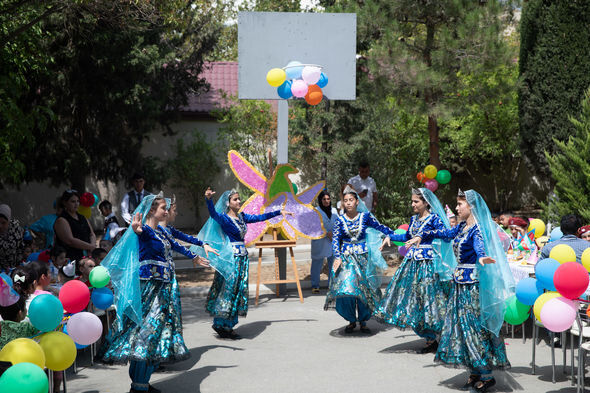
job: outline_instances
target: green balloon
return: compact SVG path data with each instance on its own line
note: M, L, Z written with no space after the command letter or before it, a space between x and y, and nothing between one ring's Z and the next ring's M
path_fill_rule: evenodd
M408 231L399 228L394 231L394 234L404 234ZM405 244L404 242L394 241L393 242L394 244L398 246L403 246Z
M506 300L506 309L504 319L508 324L514 325L518 325L523 323L529 317L530 307L520 302L515 295L510 298Z
M109 284L110 279L110 275L107 269L103 266L98 266L93 268L89 276L89 280L91 284L94 288L100 288L104 287Z
M444 169L439 171L438 172L435 178L439 184L447 184L449 183L451 179L451 175L449 171Z
M46 374L40 367L34 364L25 362L23 363L19 363L10 367L4 372L0 378L0 392L7 393L47 393L49 388Z

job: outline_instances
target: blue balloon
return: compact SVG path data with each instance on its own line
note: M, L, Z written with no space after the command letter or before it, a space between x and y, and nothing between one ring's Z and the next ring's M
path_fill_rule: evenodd
M56 329L56 328L62 321L64 312L62 304L58 298L50 294L42 294L33 298L29 307L28 314L31 324L39 330L44 332L48 332Z
M287 64L287 66L285 69L286 74L288 79L297 79L301 78L302 74L303 66L297 67L293 67L302 63L298 61L292 61Z
M524 304L529 306L533 306L536 300L544 291L543 287L539 281L531 277L527 277L522 280L517 284L516 289L516 296L519 301Z
M321 88L324 88L328 83L328 77L322 71L319 81L317 82L317 86Z
M293 96L291 89L292 81L288 80L286 80L283 84L278 87L277 88L277 92L280 97L284 99L288 99Z
M560 263L556 260L551 258L547 258L538 262L535 266L535 275L537 279L544 288L552 291L556 291L553 279L555 272L560 265Z
M83 349L89 346L87 345L83 345L76 343L72 338L72 341L74 341L76 348L77 349ZM63 332L64 334L68 334L67 329L67 324L64 324L63 327Z
M555 241L563 237L563 234L560 228L561 227L555 227L551 232L549 242Z
M97 288L93 289L91 296L91 300L95 307L99 309L105 310L109 308L113 304L114 298L113 292L107 287Z

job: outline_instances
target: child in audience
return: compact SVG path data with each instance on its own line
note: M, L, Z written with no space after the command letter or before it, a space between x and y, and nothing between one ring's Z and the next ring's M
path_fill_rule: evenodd
M107 200L103 200L99 205L99 209L101 213L105 219L104 224L104 235L103 239L110 240L114 242L118 239L117 235L126 229L121 227L115 215L112 210L112 204Z
M10 306L0 306L0 315L2 319L0 322L0 351L9 342L14 339L31 337L39 333L39 332L31 323L24 321L27 313L26 300L22 295L17 302Z
M35 289L33 293L28 297L26 305L28 309L33 299L37 296L44 294L53 294L48 291L51 281L51 275L48 264L44 262L34 261L29 264L29 268L33 276L36 277L35 282Z
M99 266L102 260L106 257L107 253L106 249L100 248L95 248L91 253L91 257L94 261L96 266Z
M108 254L113 247L113 241L104 239L101 239L99 243L99 248L100 248L104 249Z
M36 277L35 272L32 271L30 264L22 266L16 267L12 273L11 278L13 282L13 289L22 297L26 300L30 295L34 293L36 285Z
M89 276L92 269L96 266L95 261L91 258L86 257L82 259L78 262L77 269L77 275L76 279L81 281L90 287L91 285L89 281Z

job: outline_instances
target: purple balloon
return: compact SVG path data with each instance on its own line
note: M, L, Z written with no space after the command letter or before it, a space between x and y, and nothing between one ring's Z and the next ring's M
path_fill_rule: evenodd
M431 191L434 192L437 190L438 186L438 182L434 179L427 179L425 183L425 187Z
M398 249L398 251L402 257L405 257L408 252L408 248L407 250L406 246L400 246Z

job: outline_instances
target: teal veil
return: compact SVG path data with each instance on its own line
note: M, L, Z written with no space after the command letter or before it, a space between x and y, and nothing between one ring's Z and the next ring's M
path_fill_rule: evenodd
M488 330L498 336L500 330L504 320L505 306L507 299L515 294L515 283L508 264L505 252L497 231L497 227L483 198L475 190L469 190L465 192L467 202L471 206L471 211L480 230L484 241L486 255L495 259L496 263L480 266L480 279L479 292L482 324Z
M435 271L439 276L442 281L448 281L452 279L457 262L451 242L444 241L440 239L435 239L432 243L433 252L434 252L433 264ZM444 224L446 229L450 229L451 228L449 220L442 205L436 196L428 188L420 188L419 191L430 206L431 213L437 214Z
M115 296L115 303L117 311L117 317L121 323L124 315L139 325L142 319L142 310L141 293L139 275L139 242L138 237L130 226L115 246L107 255L101 263L109 272ZM155 199L162 196L160 195L149 195L144 197L139 205L133 213L133 217L138 213L142 214L142 224L145 224L146 217L150 210Z
M373 228L366 228L366 243L368 251L368 261L366 269L366 275L368 283L372 290L377 290L381 285L381 279L383 270L387 269L387 265L379 249L382 243L382 236L381 232ZM357 209L358 212L372 214L357 194L357 198L359 202Z
M210 252L207 258L211 266L223 276L226 281L232 282L235 277L235 271L233 257L233 250L229 238L218 223L214 219L210 217L205 224L197 236L197 237L219 252L219 256ZM228 208L229 196L235 193L235 191L225 191L221 196L215 206L217 213L221 215L226 213ZM205 257L204 248L193 245L190 250L200 256Z

